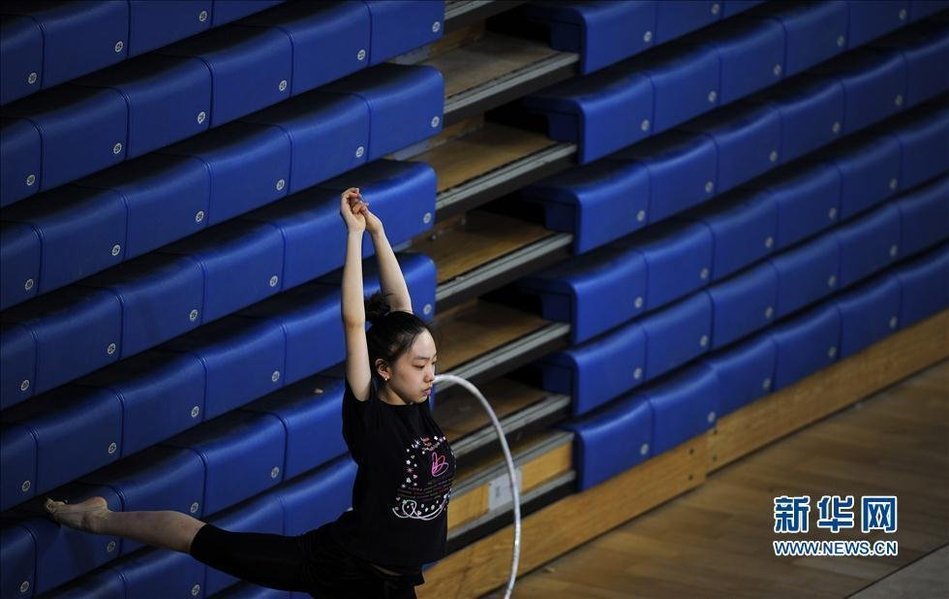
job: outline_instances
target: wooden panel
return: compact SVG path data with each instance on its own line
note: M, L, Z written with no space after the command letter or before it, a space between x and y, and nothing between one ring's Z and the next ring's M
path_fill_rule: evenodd
M438 284L443 283L523 247L551 235L550 231L539 225L509 217L475 210L471 212L453 228L441 231L436 235L417 240L411 249L424 253L433 259L436 265Z
M440 193L508 164L524 158L556 143L545 136L511 127L491 123L487 123L482 129L444 143L435 148L413 156L413 160L426 162L435 170L437 177L437 191Z
M439 394L434 413L440 427L451 442L491 424L490 418L477 401L466 395L459 397L453 396L443 397ZM502 377L480 387L482 392L489 400L493 409L500 420L527 407L543 400L548 396L547 392Z
M440 370L448 371L475 358L542 328L549 323L540 317L497 304L476 300L441 313L436 317L438 336L445 341L439 346L439 358Z

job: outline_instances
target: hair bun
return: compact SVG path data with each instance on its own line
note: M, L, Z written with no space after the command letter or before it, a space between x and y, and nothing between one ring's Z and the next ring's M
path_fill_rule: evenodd
M376 292L365 300L365 309L367 322L374 324L381 319L390 313L391 307L388 302L385 295L380 292Z

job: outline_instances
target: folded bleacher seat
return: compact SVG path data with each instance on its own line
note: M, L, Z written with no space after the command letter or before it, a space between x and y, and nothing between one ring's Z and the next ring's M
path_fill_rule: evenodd
M43 596L52 599L87 599L92 596L98 599L126 599L126 585L119 572L107 567L76 579Z
M612 402L597 412L578 420L569 421L561 426L574 432L573 464L577 472L578 490L583 491L625 471L653 455L653 411L650 402L636 394Z
M109 570L114 571L124 583L126 597L140 597L144 599L160 599L174 596L191 597L201 597L207 569L204 565L186 554L167 550L151 550L144 552L140 552L110 565Z
M302 3L298 2L285 4L243 19L242 24L277 28L285 32L291 41L293 48L293 75L291 94L296 95L315 88L361 69L369 63L371 22L370 13L363 2Z
M212 89L211 99L210 126L214 127L284 100L290 96L292 76L292 44L286 33L278 28L247 27L233 25L214 29L200 36L188 39L160 50L161 54L184 57L192 57L203 61L211 73ZM215 8L221 7L222 3L217 3Z
M285 0L244 0L237 2L230 0L212 0L213 4L212 15L212 27L216 27L223 24L236 20L277 5Z
M714 139L706 136L674 131L610 155L607 159L611 161L632 161L642 165L648 174L648 206L645 210L644 220L648 223L658 222L713 197L719 187L717 170L719 161L719 153ZM640 221L638 212L635 221Z
M391 2L387 0L364 0L371 17L371 39L370 64L375 65L395 56L438 40L443 35L444 4L440 2L431 2L427 0L410 0L399 2Z
M889 273L874 278L867 284L861 285L834 299L840 313L841 325L840 358L847 358L893 333L900 328L899 316L900 312L901 289L898 279Z
M55 293L5 311L2 316L5 322L18 323L29 331L35 341L35 349L5 331L0 339L5 354L13 353L13 364L22 363L19 357L34 351L36 356L35 378L30 388L34 394L43 392L117 360L120 356L121 328L121 306L117 297L110 292L95 289L69 287Z
M351 96L332 95L316 92L294 98L273 107L246 117L242 121L281 129L289 139L291 162L289 172L288 193L295 193L365 163L370 139L370 112L365 103Z
M0 370L0 410L4 410L33 396L35 392L36 358L36 341L31 332L27 327L18 324L2 322L0 326L0 360L3 366Z
M112 489L121 501L121 511L173 510L200 518L203 512L205 466L201 459L191 450L154 446L133 456L94 472L79 481L84 484L98 485ZM130 539L123 539L122 554L126 555L145 545Z
M0 23L0 104L4 104L30 94L41 88L43 68L43 33L36 21L29 17L4 15Z
M776 317L781 318L815 302L834 292L839 287L840 255L837 239L831 232L812 241L777 255L769 259L778 273L778 301Z
M841 179L840 171L831 164L812 164L802 168L786 169L770 177L757 188L767 194L776 205L777 217L776 250L783 250L819 232L835 225L839 218L839 210Z
M109 390L85 388L68 384L39 399L31 400L3 413L4 428L13 422L32 434L35 444L35 451L17 433L8 438L4 434L4 451L1 459L4 470L11 468L18 478L27 470L23 467L34 451L36 474L29 491L38 495L114 461L121 455L122 430L122 405L117 396ZM16 495L10 491L12 485L24 482L14 479L8 482L7 497ZM3 505L4 510L13 506Z
M855 48L896 29L903 27L909 20L909 0L898 0L885 2L848 2L849 13L848 42L848 48Z
M949 245L944 244L910 261L894 273L901 285L901 310L899 320L901 327L908 327L935 314L949 306Z
M949 234L949 174L942 177L901 197L896 203L900 216L900 255L909 256L942 242Z
M274 201L286 195L291 165L291 144L287 134L277 127L256 125L248 123L233 123L176 145L163 149L160 153L193 158L203 163L210 175L211 180L209 210L203 217L211 225L223 222L243 213Z
M120 399L122 414L122 431L121 456L128 456L200 423L204 418L205 370L199 359L192 355L160 352L147 352L123 361L78 380L78 384L111 392Z
M800 73L844 51L847 47L847 38L849 19L849 7L847 2L794 3L784 2L778 3L764 3L754 17L774 20L781 24L785 31L786 44L784 73L786 77Z
M946 73L945 65L949 57L949 28L946 23L927 22L896 33L873 44L873 49L886 53L899 52L906 61L907 85L904 97L904 107L911 107L945 92L949 87L949 77ZM945 3L945 8L949 8L949 3Z
M284 529L286 535L299 535L334 520L351 505L352 487L355 480L356 465L348 455L343 455L317 469L313 469L284 485L275 491L284 512Z
M843 130L844 106L844 88L836 79L798 79L753 97L748 101L764 103L777 110L781 120L781 145L777 153L781 162L786 163L805 155L839 138Z
M37 450L35 437L27 426L12 423L8 424L4 423L0 427L0 448L4 454L0 458L2 469L0 473L0 509L4 510L32 498L36 493L36 480Z
M138 353L178 335L194 329L202 323L205 288L205 275L201 263L188 257L163 254L150 254L84 280L80 285L109 290L120 300L122 307L122 335L120 356L124 358Z
M0 530L0 579L0 592L5 597L32 597L35 585L35 568L36 556L35 541L27 528L17 525L5 525Z
M246 411L271 414L281 420L286 430L287 446L284 473L286 479L293 478L333 459L347 451L342 435L341 405L344 386L343 379L326 376L316 375L289 386L245 406Z
M369 108L371 136L366 158L371 161L441 132L444 107L444 82L442 74L432 67L385 64L355 74L320 88L328 92L354 95L363 100Z
M286 346L285 334L278 324L267 320L255 320L238 317L229 317L205 326L192 333L169 342L159 349L181 353L190 353L200 360L205 370L205 419L211 419L282 387Z
M120 537L89 534L58 525L46 516L42 507L43 498L38 498L22 510L11 515L3 527L18 526L27 529L35 544L35 557L34 583L29 591L37 595L47 592L116 558L120 553L122 541ZM121 505L117 496L109 488L81 485L70 485L56 490L55 497L76 503L93 496L105 497L110 510L119 510ZM14 572L4 576L27 579L28 572ZM21 556L20 566L28 564ZM5 552L2 558L5 566L7 557ZM17 548L28 551L28 546ZM6 567L1 567L0 571L7 571Z
M776 348L769 334L763 334L724 350L716 352L708 357L705 362L715 373L718 380L720 405L719 418L728 414L770 393L773 387L773 379L775 370Z
M841 174L840 212L838 216L842 219L848 219L882 202L895 193L901 188L900 178L901 146L898 139L888 133L873 137L863 136L848 139L832 149L812 155L807 159L826 163L835 166Z
M645 304L647 310L658 308L707 285L712 277L714 235L708 226L697 222L679 221L651 227L630 238L615 242L617 246L636 248L644 257L647 278Z
M218 514L211 520L214 525L230 531L278 534L284 534L284 512L283 507L279 501L274 501L268 496L263 496L231 509L222 514ZM205 585L203 591L208 595L212 595L238 582L237 578L210 567L206 567ZM157 599L161 599L162 595L152 595ZM198 561L191 559L195 564L201 565ZM155 587L148 586L149 590Z
M212 0L193 0L173 2L155 2L151 0L129 0L129 56L137 56L166 45L198 34L211 27Z
M637 394L645 399L651 405L653 418L652 446L651 450L653 455L657 455L703 433L715 424L720 408L718 381L714 370L703 363L689 367Z
M42 155L42 140L40 132L32 122L24 119L10 119L0 117L0 207L4 207L38 192L40 187Z
M833 77L841 83L844 89L845 111L843 130L845 134L852 133L878 121L904 110L907 87L907 72L906 61L901 53L883 54L868 50L856 52L820 66L809 72L808 77Z
M188 238L163 249L161 253L187 257L198 263L204 274L204 304L199 308L199 315L205 323L217 319L274 294L282 289L282 281L284 242L279 230L269 224L244 221L232 221L212 229L199 236Z
M839 285L846 287L894 263L902 254L900 243L901 223L900 212L894 204L888 204L854 221L846 226L832 231L840 250L840 264Z
M711 346L712 308L710 297L704 293L697 293L658 312L649 315L639 321L646 336L646 363L645 376L646 380L652 380L686 363L708 351Z
M0 221L0 310L29 299L37 294L37 283L40 277L41 263L41 240L33 226L28 224Z
M126 101L128 114L128 140L125 153L126 159L139 156L208 130L212 96L212 76L206 65L200 59L150 55L87 76L74 82L79 86L114 90ZM81 154L81 146L72 150L76 156Z
M722 18L721 2L710 0L694 0L685 2L670 3L660 1L656 3L656 43L664 43L679 37L687 33L711 24Z
M778 287L777 274L773 266L767 261L744 271L733 277L710 287L707 291L712 303L712 348L717 349L725 346L769 325L774 319Z
M233 411L167 441L163 445L191 450L201 458L205 467L204 500L204 514L214 514L279 483L283 480L286 432L280 420L270 414Z
M900 184L903 189L910 189L935 177L949 170L949 107L934 105L923 112L914 112L909 114L892 129L892 134L900 141L902 157L900 171Z
M40 96L9 105L5 110L5 116L11 118L28 119L39 133L41 143L37 145L31 141L32 135L17 130L12 138L4 135L2 142L4 157L26 150L40 150L41 172L35 173L34 183L30 186L29 172L22 178L22 164L35 164L35 159L27 157L17 158L12 169L16 178L11 186L14 195L4 203L10 203L24 197L15 193L22 190L18 181L25 181L28 193L52 188L125 160L128 129L128 109L125 99L118 91L110 89L93 89L67 85L48 92ZM84 148L80 154L75 151L77 147Z
M829 303L820 305L776 326L769 332L776 348L776 362L774 383L773 387L775 391L785 388L810 375L834 363L839 358L840 330L840 314L835 304Z
M656 133L664 131L699 115L709 111L720 105L721 65L717 48L706 46L702 47L662 48L648 56L648 62L634 68L645 68L654 88L653 121L651 130ZM666 10L678 10L677 5Z

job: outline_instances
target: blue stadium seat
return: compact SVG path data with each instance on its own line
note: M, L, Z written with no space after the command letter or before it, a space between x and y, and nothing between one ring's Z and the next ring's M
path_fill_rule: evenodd
M80 285L108 290L120 299L122 307L122 332L120 356L124 358L138 353L178 335L194 329L202 323L205 288L205 275L200 263L185 257L157 254L149 254L131 262L124 263L106 273L100 273L84 280Z
M840 269L839 282L841 286L846 287L894 263L901 256L900 239L901 228L900 211L892 203L874 211L833 232L840 249Z
M898 330L900 326L899 319L900 310L901 288L895 276L885 274L875 278L871 281L847 292L834 300L840 313L841 325L840 358L844 359L857 353Z
M541 304L541 315L545 319L571 323L571 343L580 343L643 313L645 308L646 266L643 255L628 245L621 247L609 245L519 279L515 284L519 292L539 297Z
M31 18L42 31L43 45L41 55L43 62L42 71L37 74L44 89L124 60L128 55L129 17L129 7L127 2L112 2L99 0L88 2L36 2L20 0L3 4L4 14L25 16Z
M289 98L292 79L292 43L285 32L276 28L245 27L233 25L214 29L202 35L182 41L160 50L160 54L183 57L192 57L203 61L211 73L212 89L211 97L210 126L214 127ZM227 4L216 3L215 9Z
M278 28L286 33L293 46L293 75L291 94L295 95L310 90L364 68L369 63L371 21L369 12L362 2L308 3L285 3L268 11L245 18L242 23L248 25Z
M685 129L703 134L713 141L719 156L715 190L720 193L731 189L772 169L783 161L780 151L782 136L782 123L779 113L767 106L741 105L731 107L688 125Z
M942 242L949 234L949 176L943 174L941 178L902 197L896 203L900 218L900 255L909 256Z
M442 74L432 67L385 64L369 70L362 71L320 88L328 92L355 95L364 101L369 108L371 137L366 156L371 161L441 132L444 107L444 82Z
M901 284L901 310L899 320L901 327L908 327L935 314L949 306L949 245L943 245L914 259L904 266L897 270L895 274Z
M129 0L129 56L137 56L182 39L196 35L206 30L211 26L212 0L190 0L174 2L156 2L149 0Z
M703 364L699 364L682 370L658 384L653 385L639 393L651 405L653 417L652 454L657 455L673 448L686 441L703 433L715 424L720 408L718 381L714 370Z
M205 467L199 456L188 450L154 446L133 456L94 472L79 481L83 484L98 485L112 489L121 501L121 510L128 511L173 510L199 518L202 516L204 491ZM126 555L145 545L131 539L123 539L122 554Z
M649 180L648 193L642 195L649 200L643 219L648 223L654 223L710 199L719 187L718 183L717 166L719 162L719 153L714 139L701 135L683 133L676 131L658 137L611 155L607 160L633 161L645 167ZM642 221L637 211L636 222Z
M0 592L6 597L32 597L35 585L35 571L36 553L35 542L28 529L18 525L5 526L0 531L0 565Z
M31 498L36 495L36 485L37 450L35 438L28 427L23 425L2 423L0 427L0 448L2 452L0 459L0 509L5 510ZM4 568L0 568L1 575Z
M663 43L677 38L687 33L701 28L711 24L722 18L721 3L713 0L687 0L674 3L662 2L656 2L656 43Z
M120 400L122 412L121 456L128 456L166 439L201 422L204 414L205 386L205 368L197 357L187 354L176 354L160 352L147 352L98 371L77 381L82 386L95 388L115 394Z
M38 495L114 461L121 455L122 430L122 405L117 396L109 390L83 388L72 384L60 388L43 397L22 404L4 413L2 420L3 424L18 423L34 437L36 457L36 477L32 485ZM4 469L27 458L33 450L24 442L19 442L14 436L12 448L25 453L19 454L4 452L2 459ZM23 467L12 466L20 475Z
M719 386L720 409L719 418L728 414L770 393L772 389L775 369L776 353L775 345L768 334L760 335L722 351L714 352L704 362L715 371Z
M167 441L163 445L191 450L198 455L205 465L204 501L204 514L214 514L279 483L283 480L286 433L280 419L268 414L233 411Z
M232 221L209 230L205 234L183 240L165 248L160 252L177 256L186 256L199 264L204 274L205 285L203 306L199 308L199 316L207 323L279 292L282 286L284 240L279 230L268 224L243 221Z
M327 522L335 520L342 512L350 507L352 487L355 479L356 465L347 454L328 463L321 468L311 470L279 488L276 493L284 512L284 529L286 535L299 535L316 528Z
M35 340L36 364L35 379L30 387L34 393L43 392L117 360L120 356L121 328L121 306L117 296L107 291L75 287L68 287L58 292L12 308L3 313L3 321L19 323L29 331ZM25 356L31 349L15 336L8 337L5 330L0 342L7 354L7 346L15 356ZM20 363L20 358L15 358L13 363Z
M587 412L645 382L647 342L643 329L635 320L590 341L544 357L535 366L540 373L543 388L549 391L571 395L571 410L574 415Z
M387 0L364 0L371 17L371 39L370 64L375 65L403 53L440 39L444 28L444 4L440 2L431 2L427 0L409 0L401 2L391 2Z
M785 170L770 178L758 188L772 198L777 210L777 228L775 250L783 250L819 232L835 225L839 219L839 211L841 180L840 170L830 164L813 164L805 167Z
M37 146L28 132L18 130L13 137L2 141L4 158L18 151L40 149L41 172L35 173L35 182L30 186L29 172L24 175L23 165L35 165L35 158L29 157L17 158L11 170L16 179L10 185L14 195L7 203L23 197L15 192L23 190L19 181L25 181L28 193L35 193L34 189L47 190L125 160L128 131L128 108L125 100L119 92L111 89L93 89L67 85L43 94L8 106L4 116L11 118L29 119L39 133L41 143ZM76 153L76 148L84 148L81 153Z
M686 363L708 351L711 345L712 307L710 298L704 293L697 293L658 312L649 315L639 321L646 335L646 380L652 380Z
M849 10L848 48L855 48L898 28L905 26L909 18L909 0L893 0L885 2L847 2Z
M712 348L719 349L769 325L774 318L778 287L777 274L770 263L766 262L710 287L707 291L713 307Z
M562 425L575 433L573 444L573 462L577 475L578 490L583 491L625 471L652 456L653 412L651 402L635 394L610 403L603 409L578 420L570 421Z
M333 459L347 451L342 435L341 407L344 384L342 379L327 376L315 375L260 399L246 406L245 411L271 414L280 420L286 429L287 445L284 472L285 479L291 479Z
M125 158L134 158L207 130L209 123L207 116L211 109L212 91L211 73L202 61L198 59L152 55L124 63L108 70L95 73L75 81L76 85L93 88L111 89L120 94L127 104L128 120L128 140L125 150ZM74 156L79 157L85 145L73 148Z
M185 554L167 550L153 550L137 553L110 566L110 570L115 571L123 581L126 589L126 597L140 597L144 599L159 599L175 596L196 596L200 598L207 569L204 565Z
M822 2L818 3L765 3L755 17L773 19L782 25L785 31L786 42L785 77L795 75L846 50L849 16L848 2Z
M721 66L717 48L705 47L661 48L648 56L648 62L636 67L646 67L646 72L654 88L654 95L652 131L659 133L720 106ZM675 5L666 10L677 11L679 6Z
M573 252L579 254L619 238L646 225L650 200L650 172L647 167L636 162L599 161L589 165L573 168L521 189L518 193L521 198L530 203L542 205L547 229L573 233ZM597 218L607 213L615 218Z
M840 315L835 305L830 303L818 306L774 327L770 333L776 349L776 362L774 383L773 387L775 391L785 388L810 375L834 363L839 358L840 330Z
M774 256L770 260L778 274L778 301L776 317L782 318L831 294L839 287L840 255L837 239L831 232L808 243Z
M33 93L41 87L43 68L43 33L36 21L27 17L5 15L0 24L0 104L4 104Z
M58 525L43 515L42 498L38 498L16 515L12 514L8 525L24 527L34 539L36 555L34 581L32 588L34 595L45 593L114 559L120 553L122 541L120 537L93 535ZM91 496L101 496L105 498L111 511L120 509L120 500L110 489L80 485L71 485L57 490L55 497L77 503ZM12 572L12 578L26 577L26 572Z
M365 163L370 139L370 117L369 110L365 103L354 97L316 93L296 97L278 105L244 118L243 121L280 129L289 137L291 161L289 172L288 193L295 193Z
M42 196L32 201L18 204L4 210L3 219L9 222L18 222L31 225L40 239L40 273L36 281L39 293L44 293L121 262L124 258L127 233L127 211L122 196L114 191L68 186Z
M110 568L105 568L76 579L44 595L50 599L87 599L91 597L98 599L126 599L126 588L124 580L118 572Z
M906 61L901 53L882 54L867 50L857 52L820 66L808 73L808 77L831 77L839 81L844 89L845 113L842 131L847 134L855 132L869 125L899 112L905 108L907 77Z
M255 500L229 510L223 514L216 515L211 521L214 525L229 531L284 534L284 512L283 507L279 501L274 501L268 496L264 496ZM204 591L207 595L212 595L238 582L237 578L207 566L206 573ZM155 599L161 599L161 595L155 595Z
M778 209L775 201L768 194L758 191L744 190L717 199L697 209L682 214L677 220L691 221L704 224L712 234L713 244L710 280L719 280L770 254L774 248L778 225Z
M949 28L946 24L926 23L922 27L907 31L905 37L895 35L892 48L900 52L906 61L907 77L907 86L904 103L905 107L911 107L945 92L949 87L949 77L946 73L945 65L949 57ZM880 44L886 46L885 42Z
M41 240L35 229L30 224L0 221L0 310L25 301L35 296L37 292L37 283L40 279L41 261Z
M286 195L291 163L291 143L286 134L278 128L245 123L233 123L176 145L163 149L160 153L189 157L202 162L210 174L211 182L209 213L204 215L209 225L223 222L243 213L274 201Z
M229 317L205 326L189 335L174 340L159 348L180 353L190 353L200 360L204 366L206 379L204 419L211 419L282 387L285 359L286 341L284 332L278 324L265 320L254 320L238 317Z
M750 101L766 103L779 113L781 120L781 146L778 150L778 155L782 163L789 162L830 143L841 136L844 116L844 87L835 79L805 80L797 79L792 82L750 99Z
M840 208L839 215L840 220L846 220L884 201L901 188L900 177L901 149L898 139L888 133L878 136L862 136L849 139L829 150L811 155L806 160L827 163L837 168L841 176Z
M212 183L211 172L202 161L186 157L168 156L154 153L122 165L90 176L76 182L77 186L110 190L120 195L124 200L128 220L124 254L127 259L144 254L171 242L199 231L207 226Z
M0 359L4 367L0 370L0 410L4 410L31 397L35 393L36 371L36 341L31 332L28 328L18 324L2 322L0 326Z
M713 235L708 226L700 223L683 221L666 223L651 227L630 238L617 242L618 247L634 247L644 256L647 278L645 304L647 310L658 308L707 285L711 279L713 258Z
M902 155L900 184L903 189L910 189L949 170L949 109L934 105L932 109L925 112L908 114L908 118L901 121L893 133L900 143Z
M5 207L38 192L40 187L42 154L42 140L40 132L33 123L25 119L15 119L1 118L0 123L0 207Z
M223 24L236 20L277 5L285 0L243 0L236 2L232 0L213 0L212 19L212 27L216 27Z

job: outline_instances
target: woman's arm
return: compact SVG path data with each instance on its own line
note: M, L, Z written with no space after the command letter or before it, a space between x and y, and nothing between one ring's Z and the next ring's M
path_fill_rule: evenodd
M411 298L400 266L386 236L381 220L370 211L367 204L363 203L362 213L366 220L366 228L370 235L375 249L382 291L386 298L392 310L412 312Z
M341 195L340 213L347 227L346 256L343 271L341 309L346 348L346 378L357 400L364 401L368 399L371 382L371 367L369 363L365 326L366 319L363 292L362 261L362 240L366 225L366 218L361 212L362 204L356 188L350 188Z

